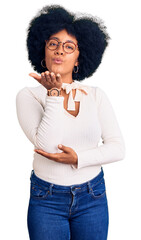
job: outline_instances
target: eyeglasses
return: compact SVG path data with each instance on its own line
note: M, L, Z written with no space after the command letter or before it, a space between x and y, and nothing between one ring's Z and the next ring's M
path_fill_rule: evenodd
M65 53L69 54L73 53L76 49L77 47L78 49L78 45L73 42L69 41L64 42L64 43L62 42L60 42L56 39L50 39L45 41L46 43L46 45L48 49L53 51L57 49L60 45L60 43L62 43L63 48L64 52L67 52Z

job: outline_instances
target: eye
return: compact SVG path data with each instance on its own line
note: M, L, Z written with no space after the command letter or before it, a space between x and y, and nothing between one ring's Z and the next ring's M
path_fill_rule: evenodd
M58 44L58 42L56 40L52 39L50 39L47 43L47 47L51 50L55 50L57 48Z
M66 45L66 48L71 49L73 49L73 47L68 45L67 47Z
M47 44L50 46L56 46L58 44L56 43L57 42L51 41Z
M65 43L65 48L69 50L74 50L75 49L75 45L72 43Z

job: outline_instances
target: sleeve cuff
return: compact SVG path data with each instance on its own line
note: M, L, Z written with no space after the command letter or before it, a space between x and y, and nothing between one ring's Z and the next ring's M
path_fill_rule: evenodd
M64 100L64 96L50 96L46 95L46 99L49 101L58 102L59 101L63 101Z
M81 156L81 154L75 151L77 153L78 159L77 164L71 165L73 169L77 169L81 168L80 163L80 161L79 161L81 158L80 154Z

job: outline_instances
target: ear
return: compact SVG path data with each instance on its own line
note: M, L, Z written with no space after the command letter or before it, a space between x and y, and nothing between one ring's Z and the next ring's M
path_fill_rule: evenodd
M78 60L76 61L74 66L78 66L79 64Z

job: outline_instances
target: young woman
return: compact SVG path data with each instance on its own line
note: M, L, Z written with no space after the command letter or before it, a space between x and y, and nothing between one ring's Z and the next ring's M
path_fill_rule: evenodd
M39 82L39 87L25 87L19 91L16 98L17 114L19 122L28 139L34 144L34 155L33 168L30 179L31 180L30 197L28 211L28 226L30 240L106 240L108 232L108 208L104 175L102 165L124 159L125 153L125 149L124 142L113 108L106 94L101 88L84 85L80 82L94 73L100 64L104 52L110 39L102 20L92 17L83 17L79 18L74 14L70 13L61 6L52 5L43 8L31 21L28 28L27 41L28 57L36 72L29 75ZM98 146L100 139L102 139L103 144Z

